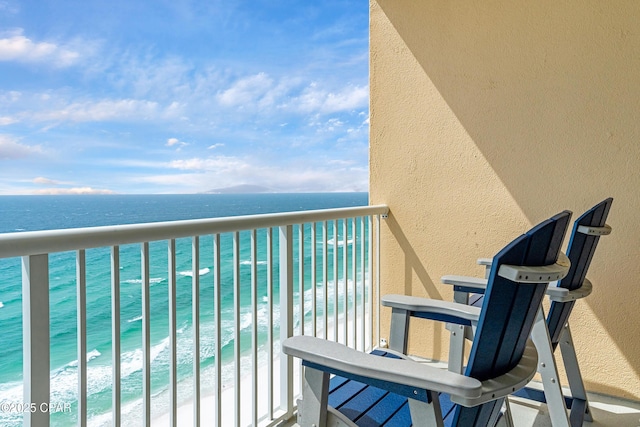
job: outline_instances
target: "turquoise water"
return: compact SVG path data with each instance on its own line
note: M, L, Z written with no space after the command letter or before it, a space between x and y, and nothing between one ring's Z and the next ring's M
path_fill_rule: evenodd
M0 233L201 218L367 205L367 193L323 194L195 195L121 196L0 196ZM75 253L59 253L50 255L51 377L51 402L57 405L70 405L71 411L52 414L52 425L65 426L75 422L77 406L77 362ZM87 313L88 407L90 426L109 424L111 403L111 269L109 248L86 250L87 292ZM121 358L123 419L133 421L139 418L142 387L140 244L120 247ZM22 402L22 357L21 270L20 259L0 259L0 324L4 333L0 350L0 404ZM167 410L169 404L167 391L169 371L167 242L150 242L150 267L152 416L159 416ZM189 400L193 365L191 315L192 294L191 239L181 239L176 242L178 357L179 401ZM212 392L214 384L213 368L215 360L213 282L213 237L204 235L200 240L200 284L201 342L200 353L203 393ZM221 343L224 385L232 384L233 330L234 321L231 235L221 235ZM248 350L253 321L250 304L251 292L250 273L251 259L248 233L241 233L240 263L241 267L240 314L242 350ZM266 230L259 230L257 262L258 274L258 320L259 344L264 347L269 326L266 309ZM20 414L0 412L0 426L20 425ZM339 250L354 237L352 228L343 237L341 224L338 229ZM311 244L310 227L305 232L305 256L310 264ZM305 274L305 299L310 300L311 277L309 270ZM278 292L275 288L274 326L279 324ZM329 294L341 278L341 268L338 278L330 277ZM274 247L275 267L273 274L277 277L277 247ZM299 243L295 232L294 249L297 253ZM305 315L312 308L305 303ZM329 237L334 236L330 222ZM328 262L332 262L332 245ZM320 244L315 249L320 254Z

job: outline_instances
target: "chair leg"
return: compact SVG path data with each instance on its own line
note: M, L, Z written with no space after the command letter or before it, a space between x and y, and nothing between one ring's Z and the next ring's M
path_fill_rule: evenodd
M583 414L574 416L573 410L574 406L572 404L571 419L578 418L582 418L586 421L593 421L586 392L579 367L570 329L568 322L564 328L560 338L560 347L570 388L573 399L583 401L579 404L574 403L577 407L584 406Z
M542 378L544 391L551 420L553 427L570 427L569 419L561 386L548 329L547 329L545 317L541 307L537 313L535 323L532 330L531 336L538 352L539 360L538 371Z
M431 403L428 403L409 398L408 401L413 425L421 425L439 427L443 427L444 425L438 393L428 391L431 395Z
M508 397L506 397L504 403L504 407L505 407L502 418L504 420L505 424L506 427L514 427L514 423Z
M462 374L464 360L465 338L466 332L464 326L453 324L448 324L446 328L450 330L450 344L448 366L449 371ZM454 294L454 300L455 302L467 305L468 303L469 297L468 293L455 291Z
M300 426L327 426L327 420L328 391L329 381L329 373L324 372L305 366L304 373L305 380L303 386L303 400L299 402L298 413L299 413L298 420Z
M408 339L408 335L410 315L408 311L397 308L392 308L392 315L390 328L389 347L392 350L405 354L407 353Z

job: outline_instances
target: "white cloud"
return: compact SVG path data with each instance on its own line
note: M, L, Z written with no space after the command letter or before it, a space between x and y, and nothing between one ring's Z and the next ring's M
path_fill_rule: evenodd
M53 180L43 177L37 177L33 179L33 183L40 185L58 185L61 184L57 181Z
M249 167L249 164L245 161L234 157L218 156L219 157L205 158L196 158L181 160L177 160L169 162L168 167L172 169L199 171L209 171L213 170L217 172L220 172L228 170L233 170L237 171Z
M0 126L4 126L9 125L15 123L16 123L19 121L15 118L10 117L6 116L3 116L5 117L0 117Z
M368 107L369 94L369 90L367 86L348 86L336 92L332 92L319 88L317 83L311 83L303 92L300 96L293 100L292 105L303 111L310 112L317 112L323 114L328 114L343 111L347 111L364 108Z
M213 144L208 147L208 149L212 150L215 149L219 148L224 146L226 144L220 143L215 143L217 144Z
M18 13L19 12L19 8L13 5L6 1L0 1L0 11L3 11L8 14L12 14L13 15Z
M338 93L329 93L324 101L323 110L327 112L342 111L368 107L369 91L368 87L349 87Z
M18 143L16 140L5 135L0 135L0 160L9 160L23 158L42 153L42 149L38 146L31 146Z
M35 190L31 193L37 195L92 195L115 194L115 192L111 190L105 189L95 189L91 187L77 187L73 188L51 188Z
M297 114L328 114L367 108L369 99L369 86L359 86L349 85L332 89L327 88L326 84L315 82L311 83L306 86L301 86L302 80L291 76L282 76L276 81L265 73L261 73L238 79L229 88L218 92L218 103L224 107L239 107L250 110L263 109L271 107L283 112Z
M164 167L184 172L174 173L170 172L131 178L132 181L149 183L165 187L168 192L200 192L243 184L257 184L285 192L342 191L368 191L368 174L366 166L360 167L353 161L330 160L320 165L292 162L287 165L262 164L260 161L221 156L213 158L195 158L172 161Z
M116 84L124 88L135 96L140 97L172 98L178 96L185 96L190 93L194 70L180 58L176 57L157 58L151 53L135 55L129 52L121 58L116 59L116 68L120 74L110 76Z
M218 99L221 105L228 106L249 105L267 102L272 103L275 95L268 93L273 87L273 80L264 73L259 74L241 79L237 81L229 88L218 95Z
M43 63L57 67L66 67L72 65L78 61L80 57L80 53L65 47L49 42L35 42L23 35L21 30L18 33L8 37L0 38L0 61L11 61L31 63Z
M78 102L47 111L35 113L31 114L31 119L39 121L60 121L83 122L94 122L115 121L120 120L124 121L147 120L160 118L165 115L158 103L149 101L130 99L121 99L119 100L104 100L96 101Z
M181 141L177 138L169 138L166 143L165 146L170 147L177 146L177 149L178 151L183 147L188 145L188 143Z

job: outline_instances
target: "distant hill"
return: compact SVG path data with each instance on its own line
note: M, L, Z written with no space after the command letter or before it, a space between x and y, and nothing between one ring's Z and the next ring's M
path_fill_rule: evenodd
M268 193L275 192L274 190L263 186L246 184L239 185L228 187L209 190L204 193L208 194L220 194L257 193Z

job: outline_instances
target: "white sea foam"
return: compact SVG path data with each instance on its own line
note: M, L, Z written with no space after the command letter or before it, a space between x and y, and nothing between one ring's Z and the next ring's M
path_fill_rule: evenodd
M97 349L95 349L87 353L86 357L86 361L88 362L102 355L101 354ZM64 366L72 367L76 367L78 364L78 360L75 360Z
M327 244L333 246L335 242L335 239L333 238L327 240ZM344 246L345 242L344 240L338 240L338 246ZM353 244L354 240L352 239L348 239L347 242L347 244Z
M124 280L124 283L132 284L136 284L139 285L143 283L142 279L127 279L129 280ZM150 285L154 285L155 284L160 283L166 280L165 278L150 278L149 281Z
M4 306L3 302L0 301L0 308L3 308Z
M142 320L142 315L141 315L139 316L138 316L134 318L128 320L128 321L126 322L131 323Z
M241 265L252 265L252 261L250 260L244 260L239 263ZM266 260L264 261L258 261L257 260L256 265L267 265L268 263Z
M193 271L189 270L187 271L178 272L178 275L188 277L192 277L193 275ZM210 268L206 267L199 270L199 276L202 276L207 274L211 272Z

